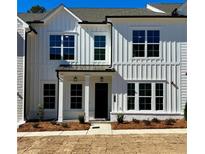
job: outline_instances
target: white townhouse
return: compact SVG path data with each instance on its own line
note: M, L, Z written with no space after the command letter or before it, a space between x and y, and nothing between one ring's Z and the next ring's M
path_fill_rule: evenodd
M38 106L40 104L44 107L44 119L55 119L59 121L77 119L79 115L84 114L86 121L100 119L115 121L118 113L123 113L126 120L139 119L150 119L154 117L161 119L170 118L182 118L186 100L187 62L186 58L187 52L187 18L184 4L150 4L145 8L68 8L62 5L45 13L21 13L17 15L20 19L29 25L29 30L26 34L25 61L25 92L24 102L21 110L18 110L18 114L26 120L37 118ZM24 111L24 116L20 112Z

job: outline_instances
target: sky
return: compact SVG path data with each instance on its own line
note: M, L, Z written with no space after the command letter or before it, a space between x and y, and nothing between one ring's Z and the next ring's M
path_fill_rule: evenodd
M182 3L185 1L183 0L17 0L17 10L19 13L22 12L27 12L31 7L35 5L39 5L45 7L47 11L48 10L54 8L59 5L62 4L63 4L67 7L82 8L142 8L146 6L146 4L151 3Z

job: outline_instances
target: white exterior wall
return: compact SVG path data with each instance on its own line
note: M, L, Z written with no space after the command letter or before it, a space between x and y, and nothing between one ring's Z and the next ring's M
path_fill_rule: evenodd
M113 22L113 66L117 72L112 84L113 86L112 91L113 97L116 96L116 102L112 101L112 108L111 119L112 121L116 120L116 114L120 112L125 113L125 118L128 120L132 120L132 118L140 119L144 119L156 117L163 119L169 117L173 117L177 118L182 117L184 106L186 102L186 76L184 75L186 72L186 42L187 44L186 35L186 19L116 19L112 19L111 22ZM154 82L160 82L164 83L164 111L146 111L146 112L137 110L133 111L127 111L127 82L136 83L136 87L141 82L146 82L150 83ZM132 31L135 30L160 30L160 58L132 58ZM138 98L138 94L136 94L136 99ZM172 81L175 85L171 85ZM136 92L138 93L138 89Z
M117 113L121 112L126 113L127 119L132 119L132 117L141 118L149 118L155 116L159 116L160 118L171 117L181 117L186 98L186 77L181 76L186 69L186 26L186 19L150 19L114 19L110 22L113 22L113 55L112 59L116 74L112 79L108 80L110 91L109 93L113 98L116 93L116 102L110 103L111 120L115 120ZM89 64L110 65L110 54L111 50L110 45L110 25L79 25L76 19L67 12L63 11L51 18L46 24L38 24L32 25L38 33L37 35L32 34L28 39L28 61L27 96L28 101L27 112L29 118L35 118L38 103L43 103L43 95L42 88L44 83L56 83L57 88L57 79L55 69L61 64L79 64L83 65ZM134 112L127 112L127 82L133 82L138 83L143 81L156 82L163 82L165 85L165 110L161 112L155 112L153 111L147 114L138 111ZM149 29L160 29L160 58L132 58L132 30L136 29L144 30ZM56 60L49 60L49 34L74 34L76 37L76 53L74 61ZM107 38L106 60L100 63L93 61L94 48L93 39L94 34L106 34ZM91 120L94 116L94 78L91 83L89 115ZM84 112L84 108L78 111L71 111L64 105L64 119L76 119L80 112ZM65 104L68 103L69 91L69 80L64 82L64 98ZM51 110L45 112L46 117L52 118L56 118L57 109ZM177 85L178 89L169 83L173 81Z
M32 25L37 32L37 35L33 34L28 37L28 63L29 61L27 72L28 70L27 87L27 97L28 101L27 112L28 118L35 118L38 104L43 104L43 83L55 83L57 88L57 81L56 70L60 64L71 64L86 65L90 64L103 65L110 65L110 48L110 25L101 25L103 24L92 26L94 25L79 25L77 20L66 11L61 11L50 19L46 24L34 24ZM74 34L76 39L75 41L76 45L75 56L75 61L59 60L49 60L49 34ZM94 61L94 44L93 35L100 35L106 35L106 60L102 62ZM56 118L56 114L57 110L45 110L45 118ZM76 113L69 113L70 117L68 117L64 114L67 118L71 119L76 116ZM63 96L66 98L66 95Z

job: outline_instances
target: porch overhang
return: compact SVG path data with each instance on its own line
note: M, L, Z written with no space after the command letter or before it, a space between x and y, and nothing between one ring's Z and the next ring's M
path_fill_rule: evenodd
M56 70L56 72L115 72L115 69L110 67L110 65L60 65Z

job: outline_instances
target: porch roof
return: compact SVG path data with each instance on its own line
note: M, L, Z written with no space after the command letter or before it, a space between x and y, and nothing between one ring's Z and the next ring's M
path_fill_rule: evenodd
M114 68L110 68L110 65L61 65L55 70L58 72L115 72L115 69Z

